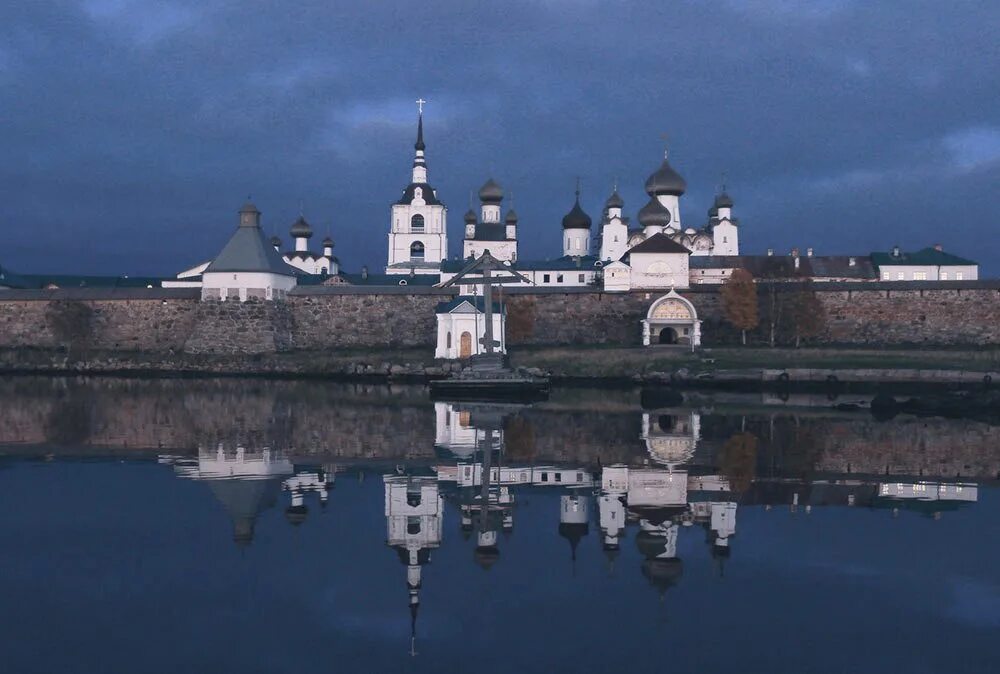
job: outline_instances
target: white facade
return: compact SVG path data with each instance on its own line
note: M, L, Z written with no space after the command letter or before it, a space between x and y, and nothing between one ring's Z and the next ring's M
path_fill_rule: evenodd
M644 347L654 344L676 344L689 345L692 350L700 345L701 337L701 322L698 318L696 310L692 303L673 291L654 301L642 323L642 338Z
M602 261L619 261L627 251L629 236L628 227L622 219L620 208L609 209L608 218L602 227L601 244L599 256Z
M262 272L205 272L202 277L202 300L235 300L244 302L249 299L278 300L284 299L286 293L297 285L294 276Z
M474 303L476 299L460 297L437 313L437 341L434 358L445 359L463 359L485 352L483 341L486 326L485 315ZM495 352L506 353L505 314L501 311L494 311L492 318L492 328ZM483 301L477 300L480 307Z
M964 281L979 280L978 265L897 265L883 265L879 267L879 276L881 281Z
M564 246L563 251L563 256L588 256L590 253L590 229L575 228L573 229L565 229L563 235Z
M689 254L673 253L629 253L629 265L631 269L630 281L632 289L655 289L688 288L690 278L688 260Z

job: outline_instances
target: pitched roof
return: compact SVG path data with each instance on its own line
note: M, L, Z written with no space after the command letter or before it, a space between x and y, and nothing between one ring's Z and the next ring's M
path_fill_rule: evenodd
M976 262L942 251L932 247L928 247L916 252L910 253L902 252L897 256L891 253L875 252L871 253L871 260L877 267L888 266L904 266L919 265L942 266L956 265L963 266L976 266Z
M769 256L765 255L740 255L736 256L691 256L689 263L690 270L725 269L741 268L749 271L755 278L837 278L865 280L878 278L870 259L865 256L799 256L799 269L795 268L794 257L786 255Z
M290 276L297 275L295 270L283 260L281 255L265 239L263 232L259 226L247 225L240 225L219 254L206 268L205 273L222 272L262 272Z
M564 256L550 260L523 260L519 259L508 266L515 271L572 271L577 270L581 271L593 270L599 260L598 256L590 255L586 256ZM454 259L448 259L441 262L441 272L446 273L456 273L460 271L468 264L470 260Z
M626 254L639 253L665 253L690 254L689 250L666 235L662 233L658 233L628 250Z

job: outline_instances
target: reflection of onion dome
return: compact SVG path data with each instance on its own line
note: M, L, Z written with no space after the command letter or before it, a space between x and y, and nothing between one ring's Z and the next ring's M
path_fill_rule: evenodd
M301 214L295 221L290 229L290 233L293 238L311 238L313 234L312 229L308 222L305 219Z
M715 197L714 208L733 208L733 202L730 196L724 191Z
M289 506L285 511L285 515L288 522L294 526L300 526L306 519L308 511L306 505L299 505L295 506Z
M577 197L573 207L562 219L562 227L565 229L590 229L592 222L590 216L585 213L581 207L579 201L579 192L577 192Z
M485 570L489 570L499 559L500 554L499 549L495 546L476 546L474 553L474 560L479 566Z
M645 191L651 196L662 195L682 196L686 190L686 181L672 167L665 157L663 162L659 168L648 178L645 184Z
M652 586L656 587L662 595L671 587L677 584L683 573L683 563L679 558L661 559L647 559L642 562L642 573Z
M516 224L518 221L518 217L514 209L512 208L508 210L504 221L508 224Z
M568 540L570 544L572 557L575 561L577 548L581 539L589 533L589 524L585 523L560 523L558 529L559 535Z
M490 177L479 190L479 198L484 203L499 203L502 201L504 194L502 187L491 178Z
M639 210L637 218L640 225L644 227L665 227L669 225L672 219L670 211L659 202L654 195L650 201Z
M605 209L618 208L624 208L624 202L617 190L617 188L615 188L612 193L607 200L605 204Z
M464 222L467 224L475 224L477 221L477 217L475 213L471 208L464 214Z

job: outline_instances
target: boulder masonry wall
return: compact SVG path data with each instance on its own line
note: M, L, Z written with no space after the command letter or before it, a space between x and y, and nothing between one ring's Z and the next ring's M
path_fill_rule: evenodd
M447 291L423 288L386 290L353 288L296 289L285 302L201 302L196 292L149 288L129 293L96 290L0 291L0 349L69 349L152 353L239 354L391 347L433 347L436 337L434 306L452 295ZM827 317L822 333L810 341L815 345L1000 347L1000 281L944 284L845 283L815 284L814 289ZM650 305L662 292L607 293L585 288L508 292L503 296L508 308L508 341L510 345L639 345L640 323ZM738 333L724 321L718 286L697 286L681 292L698 309L705 346L735 343ZM758 343L766 339L767 317L762 314L762 324L750 337Z

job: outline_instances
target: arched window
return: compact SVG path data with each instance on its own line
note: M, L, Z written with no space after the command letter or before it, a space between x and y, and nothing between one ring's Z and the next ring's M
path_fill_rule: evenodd
M411 222L411 231L424 231L425 221L424 216L420 214L412 215Z
M417 241L412 244L410 248L410 256L411 260L418 261L424 260L425 252L425 248L422 242Z

